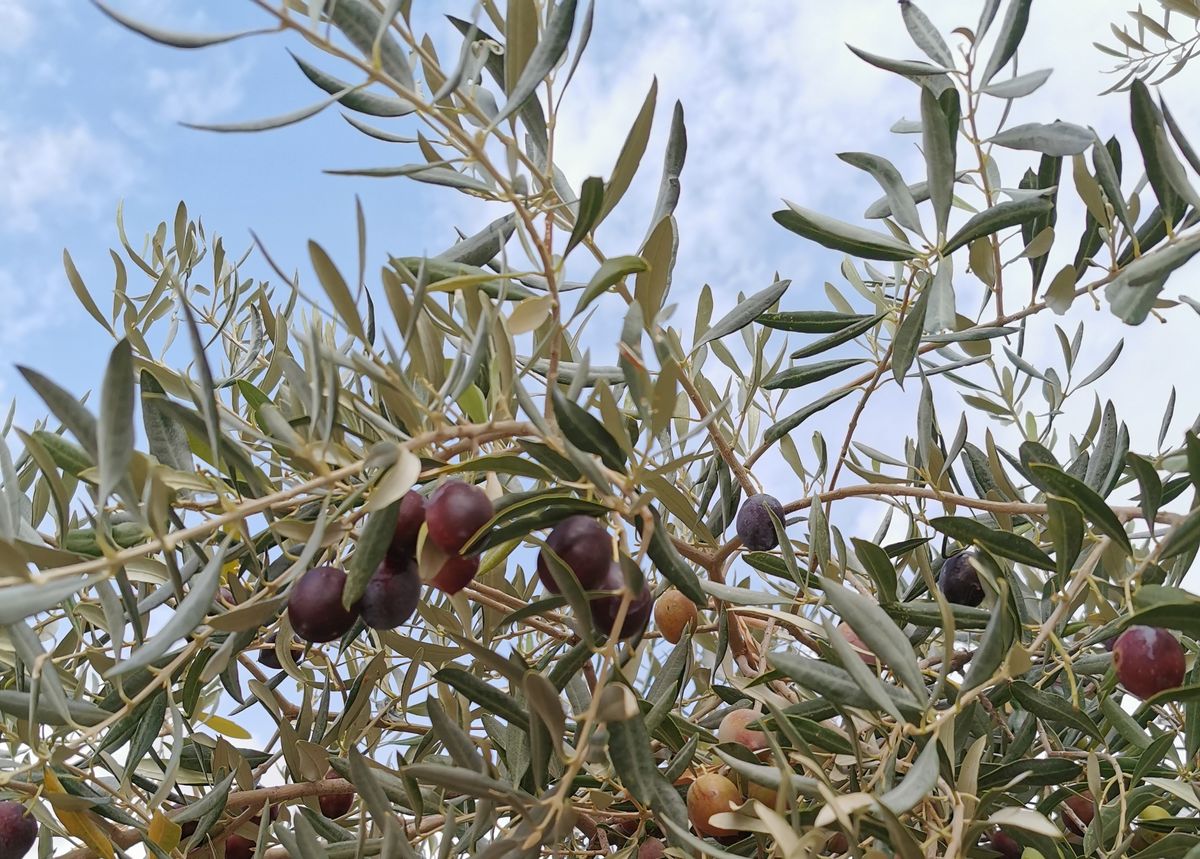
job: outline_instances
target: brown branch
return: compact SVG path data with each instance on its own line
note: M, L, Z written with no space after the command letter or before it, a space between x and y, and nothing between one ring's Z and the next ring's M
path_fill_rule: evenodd
M740 461L716 425L716 420L711 420L707 426L708 432L719 454L728 465L748 497L756 494L757 490L745 467ZM699 420L704 421L709 415L709 411L699 391L686 374L680 372L680 383L697 410Z

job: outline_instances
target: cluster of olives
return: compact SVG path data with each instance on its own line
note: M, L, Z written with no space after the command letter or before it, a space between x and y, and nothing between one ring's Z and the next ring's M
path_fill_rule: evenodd
M561 589L551 570L550 552L569 570L585 591L607 592L589 599L589 606L594 626L606 636L614 631L622 601L620 592L626 582L620 565L615 559L613 537L598 519L583 515L573 515L558 523L551 531L537 559L537 574L544 588L551 593L560 593ZM640 633L647 625L654 603L650 590L645 587L630 600L618 634L618 638L627 639Z
M463 547L494 515L493 503L480 488L457 480L445 482L427 500L416 491L409 491L400 502L394 535L382 562L371 577L360 600L347 610L342 601L346 580L345 571L331 566L320 566L307 571L290 590L287 609L289 620L298 637L313 644L340 640L360 618L366 626L380 630L396 628L411 619L420 598L421 583L416 556L417 542L423 525L426 531L426 550L438 553L438 571L428 583L449 594L457 593L474 579L479 567L479 556L461 554Z
M318 566L306 572L291 589L287 607L289 622L299 638L310 643L334 642L346 634L360 618L367 627L390 630L408 621L415 611L422 589L415 549L423 526L426 538L423 551L434 555L438 570L428 584L452 595L471 583L479 569L478 555L464 555L461 550L494 516L494 506L480 488L456 480L443 483L427 500L418 492L409 490L400 503L394 536L384 559L370 579L360 600L347 610L342 601L346 580L345 571L333 566ZM619 563L615 560L613 537L598 519L576 514L558 523L551 531L537 561L537 574L544 587L553 594L561 590L551 571L549 553L553 553L587 592L598 592L588 600L594 626L607 635L613 632L622 601L620 592L626 582ZM645 587L630 602L618 636L627 640L644 630L653 611L657 625L668 642L677 643L686 629L699 621L695 604L680 592L671 589L656 601ZM261 663L276 670L281 667L273 647L260 654ZM298 646L291 647L294 657L302 652Z
M255 855L256 840L249 835L261 825L261 816L255 815L242 827L240 832L230 832L223 837L225 859L249 859ZM350 812L355 798L355 793L321 795L317 800L323 816L331 820L337 820ZM197 821L191 820L182 824L181 833L182 838L190 838L194 833L197 825ZM272 804L268 810L269 819L273 822L278 818L279 804ZM338 778L337 773L330 769L325 778ZM5 859L4 855L0 852L0 859Z

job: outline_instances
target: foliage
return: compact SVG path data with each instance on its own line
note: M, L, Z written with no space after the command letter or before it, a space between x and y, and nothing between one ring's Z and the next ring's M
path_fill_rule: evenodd
M556 114L591 33L591 4L484 0L475 20L449 18L462 49L447 63L412 25L409 2L252 0L271 20L260 32L206 36L171 32L109 12L119 23L163 44L194 48L281 29L301 35L321 60L296 55L301 72L328 96L309 109L212 130L256 132L303 120L338 103L355 130L411 153L401 166L344 168L339 174L428 182L507 209L501 218L429 259L399 248L377 272L308 244L318 294L265 252L235 256L183 206L135 248L120 221L112 300L98 303L67 255L71 287L115 343L97 395L82 400L30 368L22 371L53 417L2 445L0 700L4 795L33 803L47 852L54 836L73 840L75 856L226 850L235 831L267 856L636 855L646 839L665 839L675 855L983 856L998 825L1031 856L1200 856L1194 763L1200 744L1200 683L1195 674L1139 703L1119 679L1103 643L1133 624L1172 630L1195 655L1200 599L1180 587L1199 546L1200 441L1165 412L1157 449L1134 453L1115 403L1099 404L1081 437L1060 432L1060 417L1119 359L1121 341L1098 367L1078 366L1085 331L1054 327L1062 361L1037 367L1027 355L1032 323L1087 296L1133 326L1195 303L1165 294L1167 279L1200 249L1194 148L1140 80L1128 92L1141 161L1084 124L1008 121L1049 70L1012 75L1031 0L986 0L979 23L944 36L912 2L901 3L902 23L927 60L895 60L854 49L867 63L910 80L920 119L892 127L919 139L927 174L914 180L877 154L841 153L882 188L863 228L788 202L774 217L786 231L845 254L822 307L781 279L737 300L714 322L712 289L700 290L695 318L681 323L671 277L687 140L681 106L672 115L657 201L640 246L601 250L594 233L606 218L633 218L623 199L645 157L658 106L652 85L609 174L574 187L554 165ZM478 577L452 597L428 587L412 621L392 631L355 627L330 645L294 647L287 603L302 574L319 564L345 568L350 607L384 556L407 491L429 492L451 478L482 485L495 513L462 550L480 555ZM544 555L554 588L543 594L532 561L551 527L573 515L597 516L614 536L622 579L599 611L555 546ZM789 473L783 520L764 502L753 511L778 530L779 548L749 552L731 536L741 499L763 492L755 468ZM855 440L874 393L894 383L917 398L913 427L886 452ZM658 628L618 637L643 588L690 597L700 616L670 647ZM809 418L845 399L854 404L843 438L799 437ZM746 802L688 825L696 780ZM980 608L937 581L943 560L958 549L955 574L979 577ZM446 558L423 527L415 551L426 583ZM956 423L939 420L933 391L959 393L966 408ZM850 504L881 513L876 534L848 532ZM625 320L615 345L588 323L601 311ZM1004 179L996 147L1028 161L1023 174ZM725 715L750 705L759 722L726 732ZM588 346L614 350L615 366L594 364ZM321 799L358 795L347 817ZM274 284L248 274L253 263L273 269ZM245 728L266 718L265 742ZM1077 196L1085 222L1068 223Z
M1119 60L1114 72L1121 75L1107 92L1129 89L1134 80L1140 79L1152 85L1160 83L1177 74L1193 59L1200 46L1200 4L1194 0L1158 0L1162 10L1147 12L1141 5L1127 14L1133 19L1133 25L1119 26L1115 23L1110 26L1115 42L1111 45L1096 43L1098 50Z

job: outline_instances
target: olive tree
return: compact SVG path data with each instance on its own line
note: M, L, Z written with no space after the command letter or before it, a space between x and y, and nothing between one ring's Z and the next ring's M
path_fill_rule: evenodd
M1199 598L1180 587L1200 543L1200 440L1165 407L1157 448L1133 452L1118 403L1100 403L1080 435L1061 428L1121 353L1082 367L1083 325L1072 333L1053 322L1078 299L1108 308L1135 339L1150 336L1142 323L1200 309L1167 282L1200 248L1195 148L1140 78L1127 90L1135 152L1076 119L1014 122L1050 72L1015 70L1032 0L984 0L978 20L945 32L906 0L896 20L924 59L892 59L852 48L864 62L910 81L913 116L891 129L920 144L925 175L906 176L879 154L840 153L882 196L853 224L787 201L774 215L782 237L844 254L823 294L780 278L742 295L716 320L708 286L681 308L672 280L687 143L683 106L674 107L664 152L647 153L652 123L662 120L652 87L608 173L573 184L556 165L556 120L592 31L592 7L572 0L485 0L442 22L461 48L441 59L404 0L252 0L267 21L260 31L214 35L171 32L98 4L115 22L163 44L190 49L287 30L308 43L293 59L324 97L304 111L212 130L261 132L337 108L355 130L404 153L389 164L339 173L431 183L505 212L433 257L395 246L385 259L335 259L314 240L302 274L260 244L238 255L184 207L136 243L119 218L111 294L65 259L76 297L115 343L94 395L81 398L30 367L20 370L50 415L31 428L4 427L0 515L1 859L22 855L37 837L41 856L733 856L1200 856L1195 768L1200 747ZM642 162L662 162L659 194L639 245L602 249L595 233L605 219L643 217L621 202ZM912 413L888 415L895 442L881 451L858 439L881 389L910 391ZM839 402L849 418L830 439L806 422ZM1055 339L1060 357L1037 365L1029 357L1031 332ZM590 325L598 308L624 322L614 330Z

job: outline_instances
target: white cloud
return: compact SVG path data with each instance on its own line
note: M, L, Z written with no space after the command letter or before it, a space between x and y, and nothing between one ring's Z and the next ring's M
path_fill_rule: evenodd
M35 28L34 17L27 3L22 0L0 0L0 55L14 54L25 46L32 36Z
M202 66L162 68L151 68L146 75L146 87L151 96L157 100L159 116L169 121L203 123L224 117L233 109L240 105L244 96L244 81L251 64L247 60L218 64L210 62Z
M78 211L107 211L118 191L123 188L131 175L130 155L120 143L97 134L84 122L60 126L45 126L29 129L16 129L0 122L0 162L6 165L4 178L0 185L0 229L27 232L37 228L44 213L51 209Z
M7 269L0 269L0 306L5 307L5 313L0 314L0 346L7 347L28 342L29 338L44 328L57 317L61 319L63 302L75 300L67 295L68 287L61 269L30 276L19 275Z

